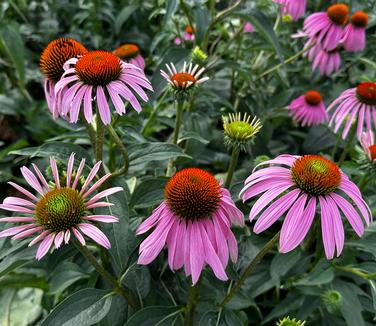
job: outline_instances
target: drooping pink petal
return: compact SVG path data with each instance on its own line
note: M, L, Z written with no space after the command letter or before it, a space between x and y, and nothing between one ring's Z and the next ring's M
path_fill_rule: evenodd
M80 243L83 246L87 245L86 244L86 242L84 238L81 234L76 228L72 227L71 230L76 238Z
M102 246L107 249L111 248L111 244L106 236L103 232L93 225L86 223L81 223L77 225L80 231L96 242Z
M36 258L37 260L41 260L48 252L53 242L55 234L48 234L43 240L39 246L36 254Z
M111 215L90 215L82 218L85 220L88 220L101 222L106 223L112 223L120 221L118 220L120 219L116 217Z
M328 209L327 203L324 197L323 196L319 196L319 200L321 208L321 221L322 237L324 245L325 253L328 260L333 259L334 255L335 247L335 241L333 224L331 211L329 207Z

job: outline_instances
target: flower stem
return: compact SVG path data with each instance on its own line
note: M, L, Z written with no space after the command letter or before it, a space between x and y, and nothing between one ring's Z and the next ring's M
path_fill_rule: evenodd
M226 178L224 185L224 188L229 188L231 184L232 178L237 164L239 155L239 150L235 148L233 148L230 162Z
M313 44L310 45L310 46L303 48L303 49L292 56L288 58L282 62L267 70L255 79L258 80L267 75L277 70L283 66L293 61L298 58L303 54L309 50L315 45Z
M137 309L137 306L133 300L130 295L118 282L112 275L99 264L97 260L87 247L74 242L76 247L80 252L88 261L95 269L98 273L112 285L113 285L116 291L125 298L129 306L133 308L133 309Z
M221 302L220 307L221 308L223 309L226 304L232 299L235 294L239 291L246 280L254 270L256 267L261 261L264 256L272 249L279 239L280 233L279 231L259 252L256 256L249 264L243 272L236 284L234 286Z
M184 105L184 101L182 100L177 100L177 104L176 115L175 125L173 137L173 144L176 145L177 145L179 137L179 135L181 124L183 109ZM175 159L171 158L168 163L167 171L166 175L171 177L173 165L174 164L174 160Z
M104 125L98 113L97 115L96 124L95 149L94 148L95 154L95 158L97 162L103 160L103 154L104 134Z
M195 309L198 297L198 292L200 281L200 280L194 285L189 287L188 298L188 300L185 312L185 320L184 325L187 326L192 326L194 323L194 319Z
M128 152L122 141L118 135L113 127L109 124L107 127L110 136L114 142L117 146L120 152L123 157L124 163L123 167L111 173L111 178L125 174L128 170L129 166L129 159Z
M337 164L340 167L344 161L350 149L351 149L352 143L356 133L356 125L354 125L351 130L350 134L347 139L347 141L344 149Z
M338 136L335 144L332 151L331 156L333 161L335 160L335 156L337 152L339 145L341 141L341 135L342 134L338 133Z

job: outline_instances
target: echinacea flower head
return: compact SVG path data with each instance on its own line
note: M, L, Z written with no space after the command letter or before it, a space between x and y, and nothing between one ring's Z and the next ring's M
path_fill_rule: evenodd
M290 317L284 317L283 319L279 320L276 324L276 326L303 326L307 325L305 323L307 322L299 320L298 320L295 318L291 319Z
M92 215L91 210L98 207L105 207L113 205L107 201L99 201L103 198L123 190L121 187L114 187L98 192L98 188L107 180L110 174L106 174L91 185L101 165L101 161L96 163L81 186L80 182L85 164L85 159L81 160L78 169L74 171L75 154L73 152L68 161L65 178L61 178L54 158L50 157L50 165L53 176L53 182L49 183L37 166L33 164L34 172L25 166L20 169L25 180L37 193L36 195L16 183L10 182L8 183L27 198L13 197L6 197L0 207L1 209L17 213L17 217L9 217L1 218L0 222L6 222L23 223L20 225L6 229L0 233L0 237L14 236L11 239L19 239L31 236L35 236L28 246L41 242L35 256L39 260L45 256L53 245L58 249L63 242L67 244L73 235L84 247L86 243L83 234L108 250L111 246L109 240L101 230L90 222L96 222L113 223L118 221L117 217L110 215Z
M161 74L167 81L170 85L172 89L177 97L185 97L190 95L190 93L195 87L209 79L209 77L200 77L205 70L205 67L200 68L198 64L194 65L193 63L188 64L185 61L184 63L182 71L178 71L173 63L166 64L167 72L161 70Z
M143 70L130 63L125 63L112 53L105 51L97 50L86 53L80 57L68 60L64 66L65 71L60 80L55 87L56 94L61 98L61 110L60 115L65 116L69 115L70 123L77 123L81 106L83 107L83 113L86 120L91 123L93 119L93 102L96 104L100 118L105 125L111 123L111 113L109 105L110 100L119 116L125 114L125 109L124 100L129 102L134 109L139 113L142 109L137 96L147 103L148 97L143 88L153 91L153 89Z
M341 3L332 5L328 8L326 12L320 12L312 14L304 20L304 32L308 34L309 38L314 39L324 50L329 51L335 49L338 45L340 41L342 36L343 26L347 23L349 14L349 9L347 5Z
M322 302L325 307L330 313L334 313L340 310L341 306L342 306L343 300L342 296L340 292L335 290L327 290L326 292L321 295Z
M346 51L351 52L356 52L361 51L365 48L366 40L366 27L368 23L368 15L362 11L358 11L351 16L350 22L345 28L343 32L341 41Z
M331 104L328 108L328 111L334 110L329 123L329 127L334 125L334 132L337 133L342 125L344 127L342 133L342 138L345 139L350 131L353 122L357 122L357 136L360 140L363 130L372 130L372 118L375 127L376 125L376 83L372 82L362 82L357 87L346 90L335 100Z
M246 180L245 185L240 194L241 198L246 201L255 196L262 194L252 207L249 217L251 221L259 215L253 230L257 234L266 230L287 212L282 225L279 242L280 252L286 253L294 249L303 241L309 230L315 217L320 215L322 238L327 259L332 259L336 250L337 258L343 250L345 234L341 214L344 215L359 237L365 232L362 217L368 226L371 221L371 211L363 199L359 189L338 167L335 163L319 155L307 155L301 156L281 155L276 158L266 162L261 163ZM258 170L257 168L266 165L268 167Z
M319 70L321 76L330 76L334 73L340 70L341 66L341 57L339 47L329 51L323 49L320 44L317 44L311 48L308 53L308 60L313 62L312 67L312 72Z
M124 44L120 46L119 46L113 53L118 57L124 61L132 64L140 68L140 69L144 69L145 67L145 62L142 56L141 56L139 47L135 44Z
M195 38L194 30L193 27L192 27L188 25L189 26L186 26L184 34L184 40L189 41L193 41Z
M296 122L300 123L302 127L307 126L318 125L322 123L328 119L328 115L320 93L313 90L311 90L293 100L289 106L290 114Z
M261 121L255 116L251 121L251 116L244 113L243 119L240 112L236 114L230 114L227 116L222 116L223 124L225 139L225 144L230 148L234 148L245 151L246 146L254 137L260 130L262 127Z
M359 139L361 146L362 150L358 150L359 154L358 163L361 169L365 170L367 174L374 179L376 175L376 145L375 138L374 134L372 130L368 130L362 133L360 140Z
M281 5L281 11L282 15L287 15L291 16L294 21L296 21L300 18L304 16L306 8L306 0L275 0L273 1Z
M237 209L228 190L221 187L220 183L208 172L195 168L187 168L176 173L168 182L164 191L165 199L139 227L136 232L138 235L147 232L154 227L154 231L141 243L138 264L146 265L152 262L158 255L166 244L168 249L168 261L170 268L174 271L184 267L187 276L191 275L193 285L197 282L203 269L209 264L217 278L226 281L227 277L225 270L230 254L232 261L236 262L238 253L236 240L230 228L233 223L243 225L244 217L241 211Z
M87 52L87 49L80 43L70 38L63 37L50 42L43 51L40 58L40 68L45 78L44 83L44 91L49 110L50 110L54 118L57 118L59 114L56 104L56 97L54 88L56 83L59 81L64 72L63 65L70 59L82 55Z

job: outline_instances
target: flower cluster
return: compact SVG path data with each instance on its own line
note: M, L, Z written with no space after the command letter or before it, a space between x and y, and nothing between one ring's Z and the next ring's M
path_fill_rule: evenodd
M305 47L310 49L308 57L309 61L313 61L313 70L319 69L321 75L330 75L334 72L339 70L341 66L341 61L340 52L342 48L347 52L357 52L362 51L365 47L366 31L366 27L368 23L368 16L365 12L361 11L356 12L349 18L349 7L345 4L340 3L329 6L326 12L321 12L315 13L306 18L304 22L304 26L302 36L309 37Z
M101 121L105 124L111 123L111 114L108 97L120 116L126 113L124 101L129 102L136 111L140 113L141 109L138 97L144 101L148 102L148 97L144 89L152 91L153 89L143 71L144 61L140 55L138 47L133 44L126 44L117 49L113 53L99 50L89 51L77 41L71 39L61 38L50 43L42 53L40 61L41 70L45 77L45 93L48 105L54 118L61 117L68 118L71 123L77 123L81 110L87 122L92 123L95 112L99 114ZM96 106L93 111L93 104Z

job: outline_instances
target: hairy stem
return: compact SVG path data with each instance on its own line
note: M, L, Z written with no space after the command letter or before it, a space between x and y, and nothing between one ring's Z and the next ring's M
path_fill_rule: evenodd
M175 103L177 103L176 117L175 122L175 126L174 131L172 144L177 145L179 137L179 135L181 124L182 117L184 104L184 101L180 100L179 100ZM168 163L167 171L166 175L168 176L171 176L174 163L174 160L175 159L171 158Z
M129 159L128 152L125 146L113 127L109 125L108 124L107 129L111 138L117 146L120 152L123 157L124 163L123 167L118 170L111 173L111 178L114 177L122 175L127 173L129 166Z
M185 312L185 320L184 325L187 326L193 326L194 324L194 319L195 309L197 302L198 296L198 292L200 281L200 280L194 285L189 287L188 298L188 300Z
M80 252L88 261L102 277L108 281L114 287L117 292L125 298L129 306L133 308L133 309L137 309L137 306L133 300L130 295L118 282L114 276L113 276L106 270L100 265L95 257L86 246L83 246L75 242L75 246Z
M344 149L341 155L337 164L340 167L343 163L346 157L352 146L352 143L356 134L356 126L355 123L350 132L350 135L348 135L347 141Z
M235 148L233 148L230 162L227 173L226 179L224 184L224 188L229 188L231 184L232 179L238 160L239 154L239 150Z
M266 254L272 249L279 239L280 233L279 231L259 252L256 256L249 264L243 272L239 279L231 290L225 297L222 301L220 305L220 308L224 308L224 307L234 296L241 288L244 283L248 277L249 277L256 267L261 261Z

